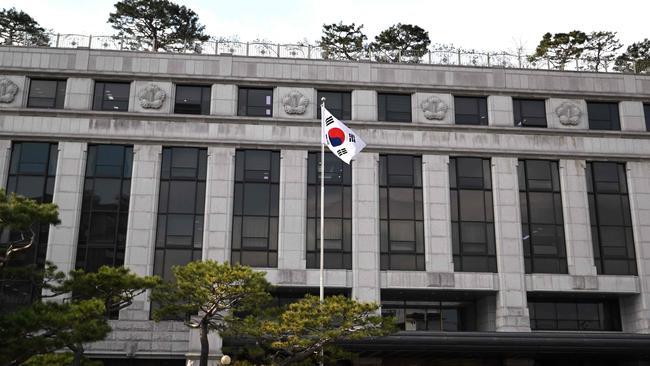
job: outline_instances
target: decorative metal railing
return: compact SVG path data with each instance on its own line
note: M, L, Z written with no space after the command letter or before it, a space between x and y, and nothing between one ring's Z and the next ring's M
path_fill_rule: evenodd
M394 52L385 52L377 53L367 50L350 58L327 54L318 46L306 44L279 44L260 42L249 42L210 40L209 41L196 43L191 50L168 52L180 52L198 54L245 56L307 59L321 59L355 61L369 61L463 66L579 71L650 73L650 60L637 64L632 61L616 65L613 59L596 65L593 60L581 59L569 59L563 66L548 59L531 60L528 55L503 52L479 52L456 49L432 49L420 57L414 57ZM147 46L133 39L118 38L114 36L102 36L71 34L49 34L48 43L39 46L62 48L80 48L116 50L150 51ZM35 46L27 36L11 43L15 46ZM8 43L0 39L0 45Z

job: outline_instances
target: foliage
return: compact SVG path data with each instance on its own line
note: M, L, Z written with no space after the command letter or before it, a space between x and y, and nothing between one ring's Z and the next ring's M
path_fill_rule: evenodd
M68 366L72 363L74 358L74 354L70 352L66 352L64 353L51 353L33 356L29 360L22 364L22 366ZM102 366L103 362L96 360L91 360L84 358L81 363L82 366Z
M541 59L548 60L553 66L563 70L566 64L572 59L578 58L584 50L583 45L587 40L587 35L581 31L575 30L568 33L557 33L553 34L549 33L544 34L542 39L536 49L534 54L529 57L529 62L535 62Z
M322 303L318 297L311 295L307 295L302 299L289 305L279 316L268 319L248 317L240 332L256 339L257 343L252 352L248 351L250 356L260 355L259 349L255 352L255 348L268 350L263 359L257 361L266 364L278 365L303 364L314 364L320 360L320 348L324 349L325 361L333 361L342 357L342 351L336 346L336 342L389 334L395 330L394 320L390 318L384 318L377 313L379 305L372 303L361 303L341 295L326 297Z
M134 40L127 46L133 49L148 49L152 51L199 51L200 43L209 40L208 36L203 33L206 27L199 23L198 15L191 9L166 0L122 0L114 4L116 12L110 13L108 21L118 32L116 36L120 38L129 38Z
M152 300L159 303L161 308L154 310L154 320L160 320L167 317L176 317L180 314L198 314L189 318L185 323L189 328L196 328L200 329L201 347L201 353L200 366L206 366L209 352L208 332L213 331L221 332L229 328L236 318L230 315L235 312L247 311L258 306L270 298L268 291L269 284L265 279L265 273L254 271L249 267L207 260L192 262L184 266L174 266L172 269L175 281L153 290Z
M588 64L588 69L591 71L598 71L603 69L607 69L608 65L616 58L616 52L623 46L616 37L616 32L600 31L592 32L588 35L583 47L584 49L583 58Z
M615 68L617 71L641 73L645 73L650 72L650 39L647 38L642 41L633 43L632 45L628 46L625 52L616 59L616 64Z
M111 329L103 317L105 310L102 300L94 299L74 303L38 302L0 318L0 365L19 365L35 355L39 354L50 353L67 345L104 339Z
M47 46L49 43L49 38L44 29L27 13L13 9L2 9L0 12L0 38L3 45L28 45Z
M428 32L416 25L404 24L398 23L381 32L369 46L370 50L374 53L377 61L390 62L419 62L422 57L427 53L428 47L431 43Z
M7 195L4 190L0 189L0 230L8 230L12 231L18 235L19 239L5 244L4 250L0 255L0 270L4 267L11 257L22 251L29 249L32 245L35 236L34 227L39 224L52 224L57 225L60 221L58 215L58 208L55 204L49 203L39 203L31 199L11 193Z
M327 59L348 60L358 60L364 51L364 42L368 37L362 32L363 25L356 26L355 23L349 24L344 24L340 21L338 24L334 23L328 25L323 23L323 35L317 45L321 47L323 54L323 58Z

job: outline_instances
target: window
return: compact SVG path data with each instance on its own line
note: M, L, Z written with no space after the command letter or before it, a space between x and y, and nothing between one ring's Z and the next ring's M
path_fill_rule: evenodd
M239 88L238 109L238 116L252 116L271 117L273 107L272 103L273 89L242 88Z
M525 269L527 273L567 273L566 250L564 236L563 217L558 163L554 161L536 160L519 160L518 171L522 229L522 237L524 248Z
M41 142L14 142L12 146L7 186L7 192L22 195L42 203L52 202L53 191L56 172L58 149L57 143ZM4 279L0 280L0 308L11 308L29 303L40 294L40 288L33 286L31 282L22 280L10 280ZM42 268L45 262L49 229L49 225L40 225L34 228L35 234L33 247L17 254L7 265L21 267L31 265ZM5 243L20 239L17 233L11 233L7 231L2 231L0 241L2 250L6 249Z
M172 278L171 268L175 265L184 265L192 261L201 259L202 251L206 182L207 148L164 147L163 149L157 226L156 245L154 264L154 274L168 280Z
M645 119L646 131L650 132L650 104L644 104L643 109L644 107L644 115Z
M538 330L571 331L621 331L621 322L620 318L619 305L617 299L609 300L601 300L597 299L576 301L572 300L529 299L528 303L530 318L531 330Z
M66 80L55 80L31 79L27 107L32 108L40 108L63 109L66 90Z
M112 111L128 111L130 88L130 83L126 82L96 82L95 87L93 105L93 110Z
M233 224L232 255L232 262L255 267L277 267L278 230L280 153L276 151L254 150L237 150L236 155Z
M380 195L380 247L381 255L380 266L382 270L425 270L424 257L424 236L422 190L422 162L421 157L402 155L380 155L379 167L380 171L379 191Z
M483 97L466 97L454 96L455 123L461 125L479 125L488 126L487 98Z
M405 122L412 122L411 111L411 95L398 94L378 93L378 121Z
M92 273L97 270L103 265L114 266L123 266L127 227L133 154L133 146L111 145L89 145L83 196L81 218L76 260L76 267Z
M618 103L596 102L587 102L589 125L589 129L594 130L619 130L621 129L620 125L618 107Z
M437 299L430 294L422 293L422 291L394 291L382 291L381 300L381 308L382 316L390 316L395 317L398 329L405 331L443 331L447 332L466 331L476 331L476 306L474 300L463 299L462 296L444 295Z
M211 86L201 86L177 85L176 88L175 98L174 113L179 114L191 114L210 115L210 106Z
M490 159L456 157L458 158L450 158L450 184L452 235L454 265L455 271L474 272L496 272L496 257L492 195Z
M322 97L326 97L326 107L328 111L337 118L343 120L351 120L351 92L321 91L317 91L317 100L319 104ZM321 112L320 108L317 108L317 118L321 120Z
M545 104L545 100L523 99L513 99L514 121L515 126L524 127L547 127Z
M637 275L632 226L626 179L625 164L609 162L587 162L587 186L589 202L592 237L595 261L598 274L615 275Z
M325 154L325 203L324 207L325 215L324 229L325 233L325 248L324 267L331 269L351 269L352 209L351 166L343 162L332 154ZM308 154L308 183L307 206L307 268L320 268L320 153L315 153Z

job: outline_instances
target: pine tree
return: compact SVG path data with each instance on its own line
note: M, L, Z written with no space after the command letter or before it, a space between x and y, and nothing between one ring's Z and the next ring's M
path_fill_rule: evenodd
M587 66L590 71L606 70L608 66L616 57L616 52L623 46L616 37L616 32L600 31L588 33L584 46L583 59L587 62Z
M318 44L321 48L323 53L323 58L327 59L348 60L358 60L364 52L364 42L368 38L362 31L363 25L356 26L355 23L349 24L344 24L340 21L338 24L334 23L329 25L323 24L323 34Z
M428 32L416 25L404 24L398 23L381 32L369 46L370 49L374 54L376 60L386 62L412 62L417 63L426 54L431 43Z
M627 47L626 51L616 59L615 68L618 71L626 72L645 73L650 72L650 39L647 38L642 41L634 43Z
M10 9L2 9L0 12L0 44L9 45L24 45L47 46L49 42L49 38L44 29L27 13L12 8Z
M542 39L536 49L535 53L529 57L529 62L535 62L539 60L547 60L555 67L563 71L565 66L570 60L579 58L584 50L583 45L587 40L587 36L584 32L575 30L568 33L557 33L553 34L549 33L544 34Z

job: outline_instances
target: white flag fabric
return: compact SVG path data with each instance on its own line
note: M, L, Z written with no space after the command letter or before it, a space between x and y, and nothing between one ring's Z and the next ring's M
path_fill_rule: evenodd
M323 106L321 106L321 112L322 142L325 143L332 152L347 164L367 145L357 134L336 118Z

